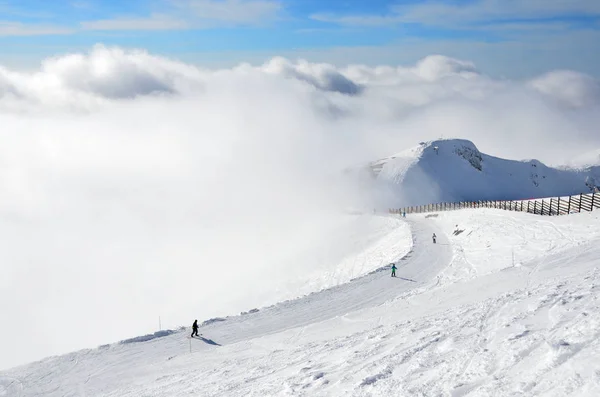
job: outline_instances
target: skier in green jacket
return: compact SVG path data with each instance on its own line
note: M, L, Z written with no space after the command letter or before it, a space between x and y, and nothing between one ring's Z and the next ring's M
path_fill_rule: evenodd
M392 272L391 277L396 277L396 273L395 272L397 268L393 262L392 264Z

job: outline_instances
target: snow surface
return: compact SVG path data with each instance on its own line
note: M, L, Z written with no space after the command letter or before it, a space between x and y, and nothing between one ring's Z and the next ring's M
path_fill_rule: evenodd
M201 321L217 316L233 315L345 283L397 259L410 250L412 242L409 227L402 220L381 216L328 214L322 217L313 216L294 223L294 228L281 226L267 231L252 223L243 231L253 234L237 239L229 229L220 234L216 226L210 229L220 237L207 242L206 235L186 228L169 234L179 237L167 256L155 258L145 245L157 240L136 240L137 245L111 244L115 241L131 241L126 236L132 229L112 230L109 238L94 240L94 251L89 251L88 235L76 236L66 233L66 237L44 225L36 227L36 233L45 236L59 235L56 239L24 255L22 247L6 247L0 255L4 263L10 264L0 278L0 309L3 324L19 325L4 328L0 344L0 370L49 356L158 331L160 315L162 328L174 328L193 320L192 315ZM11 233L24 233L30 229L16 223ZM33 272L31 263L49 263L41 270ZM42 292L43 299L32 299L31 289ZM223 245L209 245L213 240ZM66 262L63 257L78 259Z
M418 146L389 157L371 163L368 167L374 179L371 187L385 194L387 208L396 208L440 202L449 202L487 200L511 200L572 195L591 192L595 186L600 186L600 166L594 166L566 169L549 167L536 160L519 161L503 159L481 153L471 141L459 139L448 139L428 142L423 142Z
M189 328L145 341L114 344L47 359L0 373L0 395L21 396L146 396L196 395L211 396L320 396L341 395L364 396L518 396L600 396L600 374L595 363L600 352L600 254L599 212L550 217L488 209L478 209L408 216L413 233L413 248L398 264L398 278L389 278L389 269L376 271L337 287L235 317L219 318L200 328L203 339L189 339ZM433 231L438 235L438 245L430 242Z

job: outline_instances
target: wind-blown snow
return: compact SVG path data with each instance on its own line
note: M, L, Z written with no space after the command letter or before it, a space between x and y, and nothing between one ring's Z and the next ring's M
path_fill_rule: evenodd
M465 210L435 214L408 216L414 231L414 250L398 265L398 279L389 278L389 272L378 272L336 288L239 317L228 318L201 328L203 339L190 340L184 331L146 342L102 347L51 359L0 373L1 386L18 395L81 395L116 396L203 394L209 396L284 395L307 396L345 395L360 396L421 395L476 396L522 394L533 396L595 396L600 390L594 363L600 351L598 328L600 324L600 232L597 227L600 215L592 212L559 217L547 217L496 210ZM369 301L373 290L397 296ZM438 234L438 245L431 244L430 232ZM438 270L426 272L428 261Z

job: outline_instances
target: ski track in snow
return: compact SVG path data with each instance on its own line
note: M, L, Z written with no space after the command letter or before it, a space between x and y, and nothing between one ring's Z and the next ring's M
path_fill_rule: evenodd
M0 373L0 396L160 396L173 395L224 396L564 396L600 396L600 372L596 364L600 351L600 235L598 214L582 214L553 218L491 210L465 210L438 214L431 219L421 215L410 217L414 236L412 251L398 263L397 279L393 279L386 268L325 291L281 303L250 314L227 318L199 328L205 338L222 346L189 339L189 330L141 343L119 344L72 353ZM435 231L439 244L432 245L430 235Z

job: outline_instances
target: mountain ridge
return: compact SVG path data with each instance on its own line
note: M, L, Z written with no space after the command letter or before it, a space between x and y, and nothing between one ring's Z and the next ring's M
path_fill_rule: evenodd
M600 165L560 168L548 166L537 159L519 160L510 160L483 153L471 141L463 139L439 139L420 143L416 146L390 156L370 162L358 172L369 186L377 191L381 204L395 206L399 205L406 206L428 204L434 202L444 202L490 200L513 200L557 196L564 196L591 192L600 187Z

